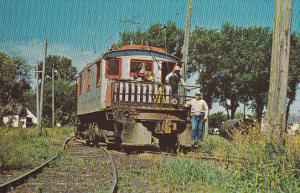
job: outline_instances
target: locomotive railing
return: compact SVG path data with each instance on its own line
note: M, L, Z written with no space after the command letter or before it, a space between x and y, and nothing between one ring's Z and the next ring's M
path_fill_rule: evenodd
M153 107L168 108L173 107L171 104L171 100L174 98L177 98L178 104L177 106L182 106L185 102L191 98L191 96L181 95L176 96L178 97L173 97L172 94L170 85L166 84L151 82L149 82L116 80L111 83L112 99L112 105L118 106L122 105L146 107ZM191 86L187 86L188 89L193 89L197 87ZM178 90L183 90L180 84Z

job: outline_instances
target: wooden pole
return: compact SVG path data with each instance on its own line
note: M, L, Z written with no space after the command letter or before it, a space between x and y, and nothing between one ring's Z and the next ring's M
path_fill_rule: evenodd
M47 52L47 40L45 40L44 45L44 59L42 71L41 89L40 102L40 109L39 107L40 112L39 121L40 134L41 136L43 132L42 131L42 120L43 104L43 95L44 87L45 71L46 64Z
M54 82L54 65L53 63L52 70L52 127L54 130L55 124L55 107L54 100L55 102L54 93L54 85L55 87Z
M187 66L188 56L189 38L190 34L191 14L192 16L192 0L188 0L187 12L186 17L186 22L184 38L183 56L182 73L181 71L183 79L186 79Z
M39 65L37 62L36 67L36 73L35 71L36 75L36 110L37 124L39 127L39 80L38 75L39 77L38 65Z
M290 42L291 11L291 0L276 0L275 6L274 27L272 47L271 67L269 92L268 99L268 114L267 118L268 122L268 127L267 129L271 131L271 135L273 139L282 141L283 134L285 126L286 112L287 94L288 72L289 64Z

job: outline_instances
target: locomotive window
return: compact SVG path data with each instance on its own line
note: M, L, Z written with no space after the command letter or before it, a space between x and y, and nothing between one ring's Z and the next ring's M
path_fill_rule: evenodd
M86 79L86 84L85 86L87 93L90 89L90 69L87 70Z
M100 86L100 62L96 63L96 85L97 87Z
M116 58L112 59L109 59L106 64L106 77L109 78L120 78L121 74L121 60L119 59L115 59Z
M130 76L146 75L145 74L145 72L152 72L152 61L135 60L131 60L130 67Z
M82 87L82 74L80 74L78 78L78 86L77 84L78 88L78 95L81 95Z

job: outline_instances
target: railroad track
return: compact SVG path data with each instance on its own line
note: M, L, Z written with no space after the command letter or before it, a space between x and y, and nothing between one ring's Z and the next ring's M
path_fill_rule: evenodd
M68 138L64 143L62 147L65 153L56 155L44 163L30 171L4 184L0 185L0 193L9 191L16 192L116 192L118 180L117 177L117 171L112 157L106 149L102 147L91 147L86 145L85 141L79 141L74 138Z
M170 181L172 181L172 175L184 174L192 164L195 170L197 168L192 163L202 164L208 167L219 168L222 172L230 166L234 166L236 163L234 158L232 158L210 154L202 152L190 152L186 154L180 153L176 154L156 151L140 151L129 153L125 153L111 150L110 152L113 157L117 167L118 167L118 176L120 180L118 184L118 190L123 193L144 192L169 192L167 185L170 185ZM176 189L177 184L172 184L173 188L172 192L188 192L190 191ZM180 182L178 182L178 187L180 187ZM183 171L178 171L179 168ZM199 160L195 162L194 160Z
M190 152L186 154L179 153L179 154L154 151L145 151L142 153L136 153L128 154L117 151L109 151L101 146L90 146L83 140L77 140L73 138L66 140L63 147L66 153L62 154L63 158L56 156L48 160L47 162L26 174L5 184L0 186L0 192L12 190L14 192L116 192L118 183L117 170L118 169L121 181L120 182L120 192L137 192L140 190L154 192L160 190L159 185L152 184L148 181L154 176L148 168L159 168L164 160L172 159L178 157L186 159L198 159L219 162L228 166L230 163L243 160L241 158L227 157L201 152ZM32 175L37 177L28 180ZM156 178L154 178L153 183L155 182ZM163 178L158 176L158 179ZM57 163L54 165L50 164Z
M246 159L242 157L232 156L228 156L215 154L211 153L204 152L198 151L200 152L189 151L186 153L181 152L179 153L164 152L152 150L146 150L139 153L159 154L161 155L177 157L186 158L190 158L206 160L210 160L220 162L228 162L230 163L235 162L239 162L244 160ZM130 154L129 152L128 154ZM134 152L133 154L135 154ZM138 152L137 154L139 154Z
M96 146L89 147L92 148L98 147L97 148L102 150L106 155L109 158L110 164L112 175L112 182L110 188L108 189L108 193L109 192L113 193L117 191L118 177L117 173L117 169L116 169L114 161L112 156L108 150L102 146L98 146L98 145ZM87 146L87 145L86 141L82 140L74 140L79 144L81 144ZM105 192L107 192L106 190Z

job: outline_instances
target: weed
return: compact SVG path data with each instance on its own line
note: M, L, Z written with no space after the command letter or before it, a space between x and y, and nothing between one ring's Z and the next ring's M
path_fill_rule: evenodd
M216 136L209 136L201 148L201 151L216 154L222 157L228 157L236 161L230 164L228 168L224 166L221 162L213 164L210 162L198 160L188 160L184 158L180 158L164 160L161 164L159 174L163 180L161 187L166 187L170 188L174 191L183 192L195 191L200 192L300 192L300 146L299 139L291 136L285 136L286 144L279 145L271 141L269 136L256 130L252 130L247 136L240 135L236 135L231 143Z

